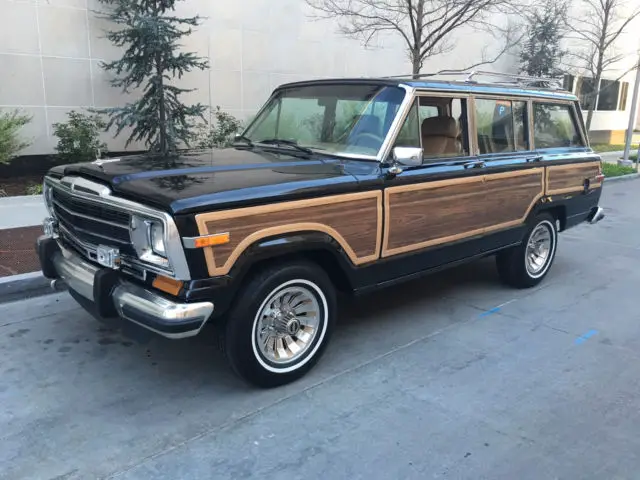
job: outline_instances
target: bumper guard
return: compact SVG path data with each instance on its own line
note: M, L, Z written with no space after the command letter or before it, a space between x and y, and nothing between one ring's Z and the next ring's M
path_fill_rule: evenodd
M43 271L54 275L52 286L57 290L68 288L93 304L108 304L119 317L165 337L174 339L194 336L198 334L213 312L214 306L212 302L182 303L175 302L153 291L120 278L113 282L112 288L105 289L97 288L96 279L104 268L96 266L71 251L50 243L57 241L51 237L43 236L38 239L38 249Z

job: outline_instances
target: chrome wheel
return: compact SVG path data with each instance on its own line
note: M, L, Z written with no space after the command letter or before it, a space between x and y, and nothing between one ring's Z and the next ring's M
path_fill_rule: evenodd
M258 360L268 369L274 371L284 371L300 367L317 348L326 328L325 314L326 310L326 302L319 288L313 283L303 280L299 280L285 283L271 293L262 304L256 316L253 331L254 352L256 345L259 355ZM291 368L285 368L293 363Z
M525 253L525 265L528 274L533 277L537 277L543 274L547 267L551 256L555 247L553 237L555 232L551 230L553 227L550 223L545 221L537 225L532 231L529 237Z

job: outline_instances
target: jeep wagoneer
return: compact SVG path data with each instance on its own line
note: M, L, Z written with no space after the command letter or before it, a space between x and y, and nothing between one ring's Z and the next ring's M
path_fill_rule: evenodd
M361 293L484 256L495 255L498 273L506 284L520 288L536 286L548 273L555 257L559 233L583 222L595 223L603 217L599 202L603 180L600 158L590 149L577 98L544 80L473 73L457 80L449 77L342 79L297 82L280 86L230 148L210 151L184 151L170 157L134 156L51 168L44 181L44 197L50 214L37 247L44 275L68 292L99 320L118 323L124 330L149 332L176 339L198 335L207 324L219 332L224 350L234 370L247 381L263 387L287 383L308 372L324 352L336 322L336 291Z

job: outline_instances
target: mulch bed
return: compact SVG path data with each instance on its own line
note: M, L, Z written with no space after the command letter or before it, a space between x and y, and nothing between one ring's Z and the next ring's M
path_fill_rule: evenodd
M37 239L43 232L41 226L31 226L18 228L4 229L0 230L0 277L32 272L40 270L39 260L35 251L35 243Z
M6 179L0 179L0 192L4 191L5 196L13 196L28 195L27 188L32 185L41 185L43 180L43 175L25 175L23 176L13 177Z

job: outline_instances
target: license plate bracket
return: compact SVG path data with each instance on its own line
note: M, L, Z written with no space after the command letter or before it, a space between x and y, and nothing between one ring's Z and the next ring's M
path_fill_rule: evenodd
M119 249L111 247L101 245L98 246L96 251L97 261L99 264L105 267L116 270L120 269L120 256Z

